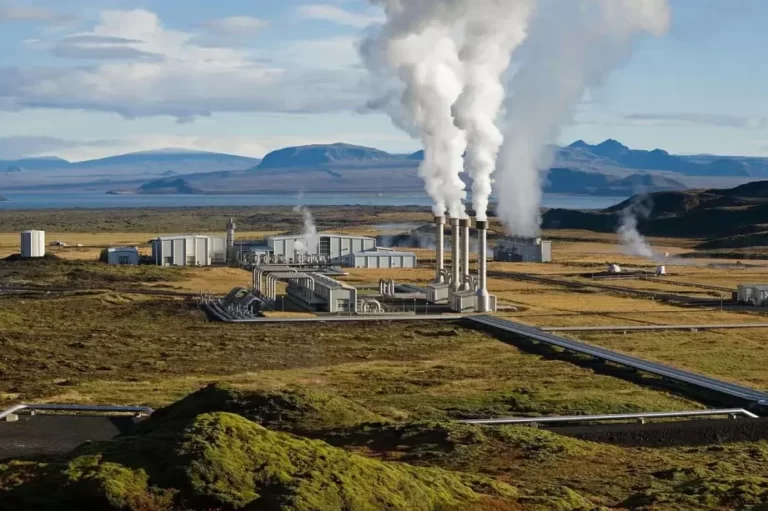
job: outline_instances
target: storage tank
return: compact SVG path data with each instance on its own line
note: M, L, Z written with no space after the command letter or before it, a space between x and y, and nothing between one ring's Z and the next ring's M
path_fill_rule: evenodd
M40 258L45 256L45 235L44 231L34 230L29 230L21 233L21 256L24 258Z
M612 274L618 274L622 272L621 267L617 264L610 264L608 268L608 272Z
M666 267L662 265L660 266L658 266L657 269L656 273L661 276L664 275L666 275Z

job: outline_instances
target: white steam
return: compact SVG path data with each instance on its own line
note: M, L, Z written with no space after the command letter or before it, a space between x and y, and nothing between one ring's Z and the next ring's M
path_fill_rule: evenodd
M659 256L653 252L652 248L649 242L638 230L638 217L643 218L647 218L650 213L650 205L646 202L635 200L621 212L620 223L617 233L624 253L628 255L642 257L653 260L658 260Z
M667 30L670 14L666 0L574 0L566 2L557 2L555 9L549 9L537 16L532 25L526 59L510 81L510 92L505 103L506 121L503 131L505 140L500 152L495 180L499 202L498 214L511 234L535 237L540 231L541 172L547 169L552 161L551 146L557 141L562 125L572 121L574 107L582 100L587 91L599 85L608 74L628 57L635 36L646 31L659 36Z
M455 127L451 113L451 106L458 99L463 87L462 67L459 59L456 38L456 6L460 2L435 0L370 0L374 3L382 6L386 15L386 21L376 34L362 45L361 52L369 68L374 74L380 73L382 67L395 72L404 88L400 100L406 119L393 114L393 121L399 126L417 135L421 140L425 154L420 169L427 193L432 197L434 214L441 215L447 210L452 217L466 216L462 200L466 197L465 186L459 175L463 172L463 155L466 145L466 139L462 131Z
M466 79L465 87L452 109L456 126L465 131L467 136L466 166L473 180L472 193L473 206L478 220L487 220L487 211L492 188L491 177L495 169L498 153L504 138L496 123L505 95L505 91L502 76L509 67L512 54L526 39L529 20L534 10L535 0L473 0L471 9L466 12L463 43L459 56L464 68Z
M302 206L296 206L293 212L301 213L303 218L303 227L304 231L300 240L295 243L296 250L303 254L317 254L319 245L319 237L314 218L309 208Z

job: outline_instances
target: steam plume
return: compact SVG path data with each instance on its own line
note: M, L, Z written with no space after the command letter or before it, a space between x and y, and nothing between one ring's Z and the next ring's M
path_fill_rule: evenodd
M371 71L380 74L383 68L395 71L404 88L400 99L406 118L391 114L396 125L418 136L424 148L424 160L420 167L420 174L425 181L425 189L434 201L433 211L435 215L443 215L447 209L452 217L465 216L462 200L466 197L465 186L459 175L463 172L463 155L466 145L466 137L453 123L451 108L461 93L464 81L455 38L456 31L457 9L464 2L439 0L370 0L384 8L386 21L376 34L362 44L361 53Z
M651 209L649 202L639 199L635 199L621 212L620 224L618 231L618 236L624 252L628 255L638 256L653 260L658 260L661 258L654 253L648 241L638 230L638 217L643 218L647 218L650 213Z
M302 206L295 206L294 211L302 214L304 231L300 240L295 243L296 249L303 254L316 254L318 251L319 241L319 237L313 216L309 208Z
M496 121L505 96L505 91L502 76L509 66L512 54L526 39L529 20L533 12L535 0L474 0L465 20L464 39L459 56L465 70L466 82L464 89L452 108L455 124L467 133L466 166L473 180L472 193L473 206L478 220L487 220L487 210L492 188L491 176L495 170L498 153L504 139Z
M659 36L667 30L670 14L666 0L575 0L567 2L557 2L556 9L541 10L532 25L527 57L509 83L510 92L505 103L506 123L503 132L505 140L499 155L496 185L499 200L498 213L508 230L514 235L537 236L540 230L541 172L549 167L553 156L551 147L556 141L562 126L572 120L574 108L587 91L599 85L608 74L628 57L634 39L645 31Z

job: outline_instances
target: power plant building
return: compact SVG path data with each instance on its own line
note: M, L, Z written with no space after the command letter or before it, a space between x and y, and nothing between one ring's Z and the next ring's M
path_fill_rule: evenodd
M321 260L325 260L333 264L342 264L343 258L352 254L376 250L376 238L335 234L321 234L312 242L302 235L293 235L275 236L267 238L267 246L272 255L276 257L291 260L300 254L306 254L312 256L316 256Z
M494 248L494 260L498 262L524 262L547 263L552 261L552 254L551 241L539 238L517 237L507 237L498 240Z
M38 230L28 230L21 233L20 237L21 251L21 256L24 258L40 258L45 256L45 232Z
M409 252L377 251L369 251L365 252L357 252L344 256L342 266L353 268L367 268L371 269L378 268L415 268L417 265L417 258L416 254Z
M155 264L162 266L208 266L212 264L225 264L227 260L227 241L225 237L219 236L189 235L182 235L178 236L162 236L152 241L152 257Z

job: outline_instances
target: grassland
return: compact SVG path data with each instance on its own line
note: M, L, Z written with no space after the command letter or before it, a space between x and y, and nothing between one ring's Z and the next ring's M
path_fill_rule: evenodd
M370 470L385 473L402 494L375 487L392 509L501 510L610 508L659 510L756 509L768 500L768 443L749 443L661 449L622 448L573 440L533 429L464 427L449 421L459 418L694 409L704 404L591 364L527 352L457 323L375 323L359 329L348 325L227 325L210 323L187 298L142 294L147 291L223 293L250 280L248 272L226 268L113 268L88 260L104 245L140 244L158 233L221 232L229 215L237 216L239 227L254 236L299 228L300 217L289 209L204 208L164 212L117 211L99 220L100 212L11 212L0 216L0 250L15 251L18 235L10 231L33 226L50 230L48 238L86 245L54 252L64 261L0 263L0 288L9 285L48 285L69 290L45 295L0 294L0 407L23 401L167 405L211 383L223 384L176 405L187 412L182 425L159 416L153 429L116 444L91 446L46 465L0 462L0 502L28 502L28 493L65 498L54 488L78 488L103 505L107 487L115 509L169 510L183 502L191 509L236 507L259 489L252 476L268 468L288 474L281 495L307 498L293 483L309 480L333 489L339 481L313 478L342 466L349 477L347 491L370 497ZM494 278L488 284L503 302L518 308L503 315L536 326L721 323L766 321L762 313L679 306L648 298L598 290L581 274L602 271L608 261L630 268L653 269L656 263L622 255L609 235L569 231L553 231L555 264L492 263L491 269L552 276L584 287ZM767 354L762 330L598 334L574 334L593 343L757 387L768 387L763 365ZM672 281L731 287L746 281L768 281L768 266L745 266L724 270L694 259L693 266L669 265L669 282L621 280L610 285L706 298L715 294ZM175 476L161 469L160 457L170 459L202 438L216 447L205 463L222 462L210 473L231 480L236 491L223 495L193 477L179 496L170 491ZM320 227L372 235L376 224L429 220L427 210L316 210ZM431 268L408 270L350 270L347 282L374 284L382 277L422 284L433 278ZM417 508L404 504L428 474L420 469L443 469L429 505ZM249 445L259 445L271 458L260 468L227 462L255 456ZM695 241L660 239L653 242L672 254L690 251ZM307 472L297 472L274 461L285 458L306 460ZM181 457L182 472L194 475L197 464ZM294 509L334 509L333 500ZM86 485L86 481L128 481L112 486ZM164 443L177 436L185 439L172 449ZM235 432L229 444L217 431ZM489 483L482 476L507 485L500 490Z

